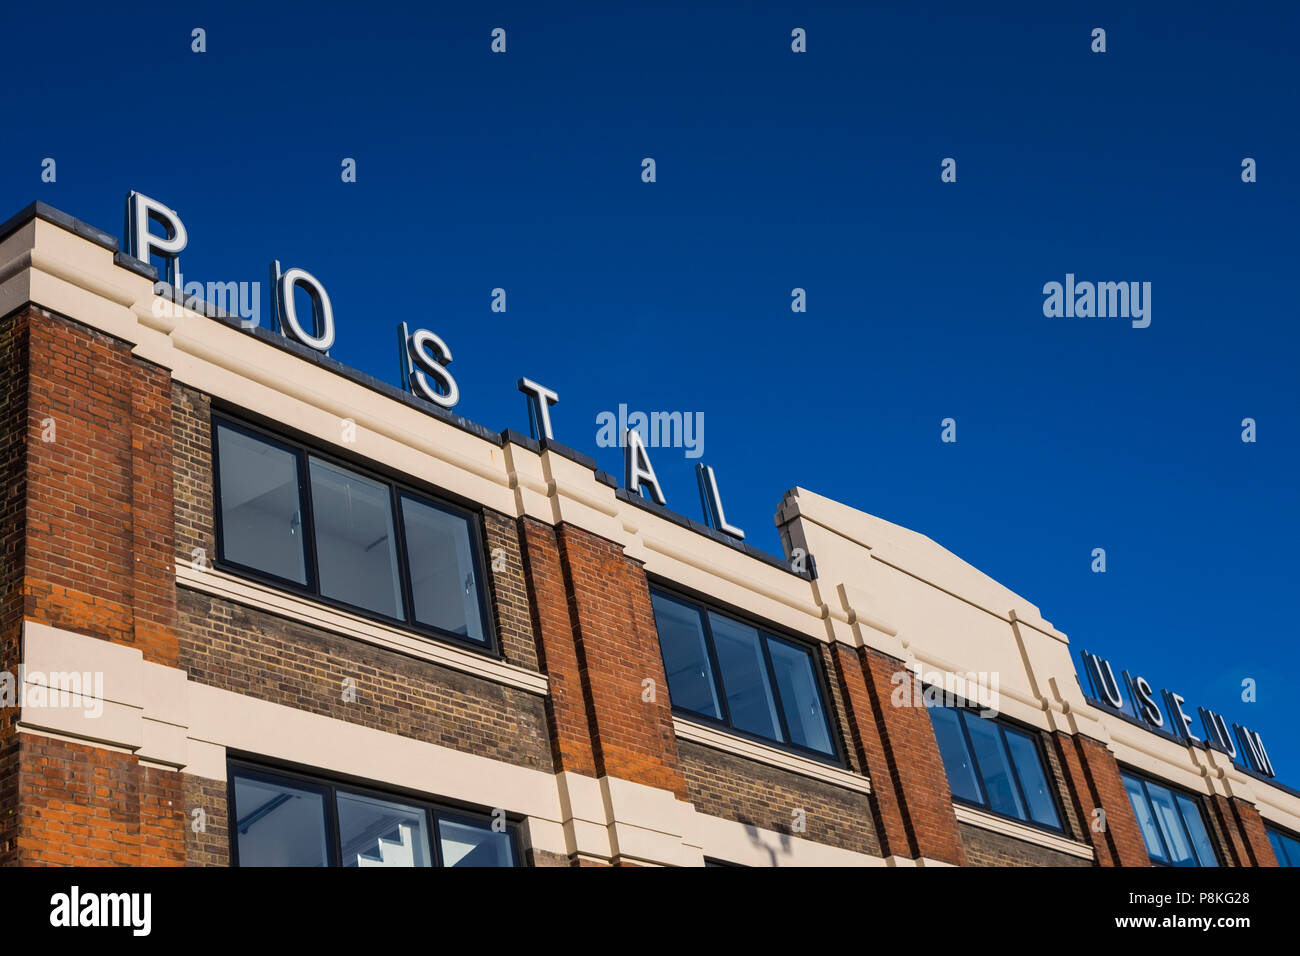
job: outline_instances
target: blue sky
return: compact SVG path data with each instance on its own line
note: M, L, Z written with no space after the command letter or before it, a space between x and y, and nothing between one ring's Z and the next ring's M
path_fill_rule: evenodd
M120 236L124 193L135 188L179 210L191 236L181 264L187 279L263 282L272 257L320 277L336 309L337 359L396 383L396 323L435 330L452 348L462 414L493 428L528 429L520 375L557 389L556 436L621 476L618 450L596 448L596 414L618 408L704 412L704 461L716 469L728 516L757 547L780 551L771 519L783 490L798 484L926 534L1035 603L1074 642L1263 734L1281 780L1300 785L1300 749L1289 686L1300 662L1294 638L1297 433L1295 41L1300 13L1277 5L1004 3L973 13L963 4L693 6L443 4L418 9L314 4L289 13L261 4L221 3L149 14L101 4L8 5L6 147L0 154L4 216L37 198ZM1083 280L1152 282L1152 322L1044 318L1042 286L1069 273ZM693 463L678 449L651 450L671 508L699 518ZM507 54L489 53L492 28L507 29ZM1107 29L1107 53L1089 52L1092 28ZM1241 182L1242 157L1258 160L1258 183ZM790 52L792 28L807 29L808 53ZM942 158L957 159L957 183L940 183ZM358 160L358 182L340 182L342 158ZM792 288L807 289L808 312L790 312ZM191 53L191 28L207 30L207 53ZM494 287L507 289L507 313L488 310ZM40 182L42 158L57 160L57 183ZM956 419L958 442L940 443L943 418ZM1258 442L1241 442L1242 418L1258 421ZM657 183L640 181L642 158L657 160ZM1257 680L1257 702L1240 701L1241 679ZM1106 574L1089 570L1096 547L1107 550Z

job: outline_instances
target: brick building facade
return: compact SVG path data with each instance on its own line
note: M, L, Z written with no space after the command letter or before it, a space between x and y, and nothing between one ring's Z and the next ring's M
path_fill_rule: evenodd
M1216 749L1151 734L1097 705L1079 686L1067 639L1030 604L922 536L798 488L783 497L776 518L789 554L780 560L629 493L584 455L555 442L487 430L269 331L182 307L156 293L153 269L118 252L114 238L37 203L0 228L0 433L5 493L0 508L0 642L13 696L0 716L0 860L10 865L494 862L535 865L1148 865L1153 862L1132 792L1137 779L1158 807L1167 787L1193 849L1223 865L1275 866L1274 835L1300 833L1300 795L1247 771ZM328 584L326 491L342 487L366 521L390 522L358 555L391 554L394 612L375 612ZM257 461L299 468L298 504L274 530L235 524L243 471L222 472L218 442ZM453 528L470 550L430 549L437 568L461 560L455 588L435 585L467 623L450 628L421 617L416 516L441 536ZM964 674L996 675L997 719L944 715L899 693L917 675L930 686ZM301 582L257 572L258 548L232 561L232 535L291 543L306 560Z

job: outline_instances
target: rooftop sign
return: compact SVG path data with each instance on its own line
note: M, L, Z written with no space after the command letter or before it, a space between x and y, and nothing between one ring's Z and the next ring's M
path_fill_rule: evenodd
M329 296L319 279L302 268L282 269L278 259L270 264L273 331L326 355L335 342L335 317ZM153 255L165 260L165 281L174 285L180 275L179 256L188 244L188 233L175 209L133 190L126 199L126 253L148 264ZM460 400L460 390L449 367L453 352L442 338L428 329L411 330L403 322L398 326L402 387L420 399L450 410ZM626 489L666 507L665 495L649 458L645 433L622 422L621 444L624 448ZM527 378L519 378L518 387L527 397L532 437L554 441L550 407L559 403L558 393ZM715 472L701 462L696 468L705 520L717 531L741 542L745 532L726 520ZM294 290L301 289L309 296L311 315L298 315ZM159 227L161 234L153 232L151 226Z

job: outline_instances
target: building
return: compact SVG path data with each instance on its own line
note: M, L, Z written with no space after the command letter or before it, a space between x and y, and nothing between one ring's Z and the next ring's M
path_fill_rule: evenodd
M551 440L490 431L428 401L360 374L285 335L180 304L146 264L118 250L115 238L38 203L0 226L0 348L3 352L3 641L7 696L0 732L0 850L6 864L365 865L1249 865L1300 864L1300 794L1274 781L1261 740L1244 729L1188 740L1179 697L1151 713L1149 685L1094 659L1081 682L1068 641L1034 606L923 536L799 488L784 495L775 514L788 554L778 559L630 492L581 453Z

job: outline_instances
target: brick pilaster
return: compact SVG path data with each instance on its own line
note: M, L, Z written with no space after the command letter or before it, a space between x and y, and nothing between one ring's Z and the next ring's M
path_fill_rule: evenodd
M572 525L562 524L555 529L565 576L568 603L594 738L593 747L598 773L666 790L685 800L686 790L672 724L671 706L646 577L640 563L628 558L619 545ZM653 699L648 700L646 680L652 681Z
M1209 806L1214 828L1220 836L1220 851L1228 865L1239 866L1276 867L1278 864L1262 818L1253 804L1239 798L1216 794L1209 797Z
M548 677L547 715L556 770L597 777L593 738L594 734L574 627L569 611L566 581L555 528L525 516L519 520L519 535L536 639L539 664Z
M951 799L951 793L928 711L920 701L902 707L895 704L893 690L899 685L895 675L905 674L912 679L903 662L866 646L854 654L846 649L836 651L840 665L837 676L844 680L855 732L870 779L883 855L913 858L925 858L960 865L967 862Z
M686 800L687 790L673 730L670 702L646 576L640 564L624 555L621 546L569 524L552 527L528 517L519 521L525 568L535 621L539 659L550 681L548 714L557 769L597 778L608 776L672 792L679 799Z
M0 440L10 453L5 456L3 641L7 669L17 673L23 619L137 648L148 661L175 668L179 658L175 585L171 389L168 371L134 358L128 344L31 305L6 321L0 347L8 350ZM185 813L182 775L143 765L132 755L32 734L13 734L14 709L7 711L0 732L1 808L0 861L16 863L174 865L185 863Z
M839 686L845 717L858 764L872 782L871 800L874 812L874 819L882 856L914 857L916 850L909 834L897 788L893 785L881 730L874 715L872 701L858 651L836 641L831 648L834 681Z
M49 625L138 647L149 661L175 667L178 655L173 547L172 433L170 380L166 371L135 359L126 344L72 322L35 310L31 311L28 371L27 516L24 593L25 616Z
M1078 818L1094 848L1098 864L1104 866L1149 866L1150 862L1136 818L1122 781L1118 764L1110 750L1100 742L1082 735L1071 735L1058 732L1053 735L1057 754L1067 779L1069 794ZM1105 811L1105 826L1099 828L1094 811L1099 808Z

